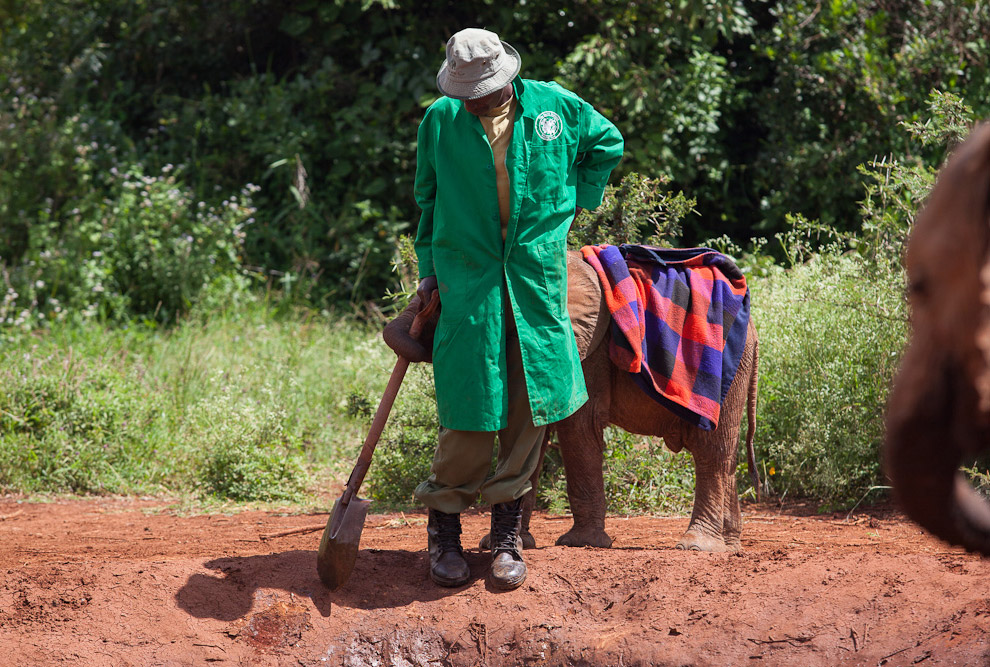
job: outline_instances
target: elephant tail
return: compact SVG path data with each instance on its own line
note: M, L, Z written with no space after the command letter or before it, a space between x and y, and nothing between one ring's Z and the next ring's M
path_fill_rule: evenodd
M754 446L754 440L756 425L756 414L758 391L759 340L754 336L753 355L753 360L747 400L747 422L746 447L748 466L757 501L761 501L761 483L758 471Z

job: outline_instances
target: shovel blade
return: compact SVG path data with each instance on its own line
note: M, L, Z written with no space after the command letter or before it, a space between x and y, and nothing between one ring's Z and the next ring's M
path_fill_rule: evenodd
M322 583L332 590L336 590L346 582L354 567L358 551L361 534L371 501L353 496L347 504L341 505L342 496L335 503L320 542L317 558L317 570Z

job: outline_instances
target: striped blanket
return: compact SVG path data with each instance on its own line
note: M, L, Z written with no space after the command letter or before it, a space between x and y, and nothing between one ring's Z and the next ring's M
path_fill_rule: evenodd
M737 370L746 341L749 316L750 297L744 276L730 258L709 248L669 249L630 245L583 246L582 255L598 274L612 318L610 358L618 367L631 373L634 380L647 394L682 418L704 430L717 428L721 406Z

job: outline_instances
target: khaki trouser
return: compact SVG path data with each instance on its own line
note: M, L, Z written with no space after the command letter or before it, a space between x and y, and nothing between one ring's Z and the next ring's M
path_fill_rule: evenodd
M485 503L492 504L509 502L526 494L532 487L530 479L537 467L546 426L533 426L518 338L512 326L507 337L508 405L507 427L497 432L499 443L495 472L488 478L496 432L476 431L463 431L441 428L430 477L418 486L415 492L416 498L427 507L447 513L460 513L472 504L480 493Z

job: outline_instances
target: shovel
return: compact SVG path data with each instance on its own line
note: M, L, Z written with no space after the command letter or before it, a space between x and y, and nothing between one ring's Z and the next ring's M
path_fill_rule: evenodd
M355 565L361 533L371 501L357 497L358 491L369 468L374 451L409 364L409 359L399 356L392 373L355 466L351 473L341 497L336 500L321 539L317 557L317 571L322 582L331 590L336 590L347 581ZM408 332L411 337L417 339L427 321L432 317L440 303L438 292L434 291L430 302L418 312Z

